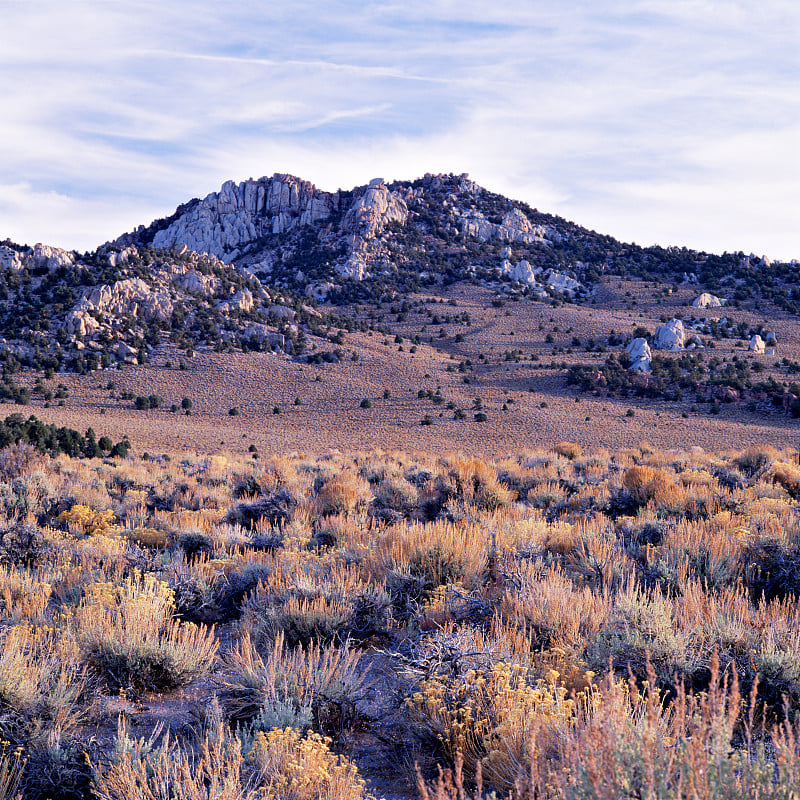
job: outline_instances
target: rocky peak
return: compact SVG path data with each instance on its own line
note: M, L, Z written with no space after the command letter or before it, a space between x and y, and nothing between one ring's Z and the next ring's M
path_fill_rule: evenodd
M210 254L229 262L238 256L240 247L264 235L284 233L299 225L309 225L328 218L338 206L338 195L319 191L309 182L287 174L275 174L271 178L265 177L236 184L232 181L225 182L219 192L212 192L153 235L152 246L159 248L170 248L184 245L193 251Z

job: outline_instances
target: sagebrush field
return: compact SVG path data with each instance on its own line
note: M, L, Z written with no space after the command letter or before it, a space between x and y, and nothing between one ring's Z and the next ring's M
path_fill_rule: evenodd
M381 452L279 457L51 458L23 445L0 451L0 612L2 619L0 662L0 798L280 798L285 799L518 797L543 798L793 798L800 787L797 711L800 706L800 533L798 452L766 448L711 454L699 450L662 452L645 444L614 452L564 443L498 460Z

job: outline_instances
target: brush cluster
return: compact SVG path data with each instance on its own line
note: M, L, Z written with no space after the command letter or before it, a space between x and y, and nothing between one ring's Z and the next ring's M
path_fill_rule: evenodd
M767 449L719 454L658 452L646 445L614 453L564 442L554 448L497 460L386 453L271 458L97 459L49 458L23 446L0 453L0 798L289 798L293 800L359 800L390 790L440 800L469 796L573 798L788 797L800 787L797 711L800 704L800 472L796 454Z

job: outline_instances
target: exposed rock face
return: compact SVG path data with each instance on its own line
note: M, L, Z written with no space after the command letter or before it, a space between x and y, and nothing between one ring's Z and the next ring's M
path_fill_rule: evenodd
M336 287L332 282L317 282L307 285L305 292L306 296L311 298L320 302L324 301L328 296Z
M756 334L751 337L749 345L749 351L758 354L765 354L765 343L761 336Z
M628 369L646 372L650 372L652 356L650 347L646 339L642 338L635 338L626 346L626 351L630 357L631 361Z
M220 283L219 279L214 276L203 274L196 270L192 269L186 272L175 280L177 286L193 295L206 296L212 295L219 290Z
M562 294L572 295L584 289L583 285L576 280L562 272L554 270L548 270L545 274L544 283L546 287L552 291Z
M233 311L248 313L253 309L254 303L253 296L249 289L245 288L237 292L227 300L218 304L218 309L224 313L229 313Z
M408 209L403 199L392 193L384 183L382 178L372 180L363 194L349 209L344 219L344 228L355 233L365 239L372 238L383 231L387 223L394 222L404 225L408 216Z
M521 242L526 244L541 243L548 243L548 239L553 239L557 234L546 226L532 224L520 209L515 208L506 213L499 224L490 222L481 212L473 210L465 212L461 215L462 233L484 242L494 238L510 242Z
M505 259L502 263L501 268L501 272L509 277L514 281L526 284L533 287L538 285L537 276L542 273L542 269L531 266L527 260L522 260L513 266L509 260Z
M173 310L173 304L168 292L154 292L145 282L137 277L116 282L113 286L103 285L95 287L86 294L67 315L65 325L68 334L83 338L90 336L100 329L101 325L97 318L110 317L120 317L128 315L146 320L154 319L170 320Z
M726 301L726 299L718 297L707 292L703 292L692 302L692 306L698 308L720 307L724 305Z
M4 246L0 246L0 269L11 269L16 271L22 268L22 262L18 252L11 248Z
M61 267L68 267L74 265L74 256L71 252L58 248L38 243L26 253L23 259L23 265L35 268L39 268L44 267L51 272Z
M509 260L512 255L511 247L506 246L501 253L502 261L500 271L513 281L524 284L531 288L534 295L543 299L555 294L565 294L571 296L583 291L585 287L578 281L566 273L551 269L545 271L540 267L534 266L524 259L514 264Z
M225 182L219 193L211 193L164 229L156 233L153 239L153 247L169 248L184 245L197 252L205 252L227 261L234 259L240 246L268 233L283 233L298 225L312 224L327 218L338 205L338 196L319 191L310 183L288 175L277 174L272 177L246 181L237 185L232 181Z
M653 339L653 345L658 349L673 351L683 350L685 346L686 338L683 322L679 319L673 318L667 323L657 327L655 335Z
M769 347L773 347L777 345L777 337L775 331L770 331L765 334L765 345Z
M104 285L94 288L81 302L89 310L99 311L100 313L122 315L128 314L145 319L169 320L173 311L173 305L168 293L154 291L142 280L136 277L116 282L113 286Z
M282 351L285 347L285 337L261 323L251 323L243 332L243 337L257 344L262 348L265 344L269 344L271 348Z

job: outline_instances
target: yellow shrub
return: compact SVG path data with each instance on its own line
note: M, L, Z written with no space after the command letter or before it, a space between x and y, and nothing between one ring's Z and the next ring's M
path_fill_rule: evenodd
M110 534L118 531L119 527L112 524L114 514L111 509L96 511L87 506L76 504L68 511L62 512L58 518L59 522L66 524L70 531L77 532L89 535L96 534Z
M361 800L365 793L365 784L355 765L345 758L332 753L329 747L331 740L312 732L304 736L294 728L274 729L267 733L258 732L249 757L257 768L260 782L268 787L264 800L274 798L282 800Z

